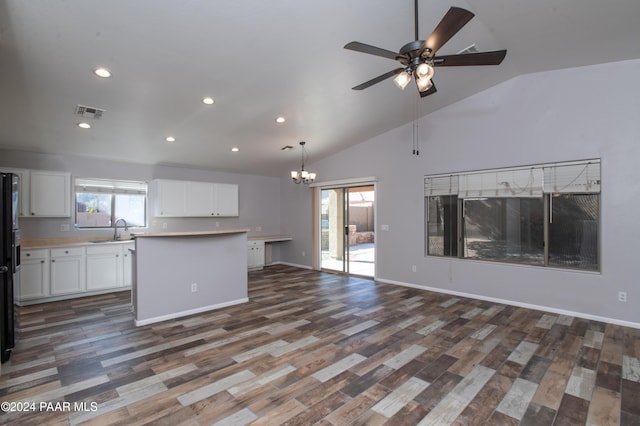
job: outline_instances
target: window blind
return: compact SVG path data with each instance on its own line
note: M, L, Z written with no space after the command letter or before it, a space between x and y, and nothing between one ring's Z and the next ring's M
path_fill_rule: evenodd
M489 197L541 197L543 190L543 173L542 169L533 167L528 169L512 169L498 170L465 174L461 176L460 183L460 195L466 198Z
M424 176L424 196L457 195L462 198L513 197L523 198L540 197L545 193L600 193L600 159L549 164L544 164L522 167L486 170L445 175Z
M429 177L425 177L425 181L424 196L458 195L459 185L459 179L458 175L448 175L450 176Z
M147 193L147 182L113 180L93 179L77 178L75 181L75 188L76 192L93 193L126 194L138 194L143 195Z
M544 191L547 193L600 193L600 183L601 173L599 159L587 162L568 164L560 164L544 167Z

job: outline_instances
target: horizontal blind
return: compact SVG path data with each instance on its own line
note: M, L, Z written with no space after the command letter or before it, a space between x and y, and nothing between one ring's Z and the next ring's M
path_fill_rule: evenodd
M460 176L460 188L459 192L460 196L467 198L492 197L541 197L543 192L543 172L541 168L532 167L527 169L508 169L469 173L464 174Z
M95 193L126 194L139 194L143 195L147 193L147 182L114 180L92 179L79 178L75 180L75 188L76 192Z
M600 193L601 165L600 159L592 159L569 162L535 165L529 166L456 173L456 174L424 176L424 196L457 195L461 198L468 198L515 197L519 198L540 197L545 193Z
M458 195L459 179L458 175L451 175L449 176L425 177L425 181L424 196Z
M599 193L600 189L601 169L599 160L593 160L588 162L567 164L558 164L544 167L544 190L548 193Z

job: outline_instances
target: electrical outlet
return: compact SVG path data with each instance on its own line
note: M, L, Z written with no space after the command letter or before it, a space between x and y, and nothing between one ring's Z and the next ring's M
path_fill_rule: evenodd
M621 302L627 302L627 292L621 291L619 291L618 294L618 301Z
M216 228L220 226L220 222L216 221L215 224L215 226Z
M301 255L302 253L302 257L305 257L306 255L305 251L302 251Z
M60 227L60 231L62 232L66 232L70 231L70 225L68 224L61 224Z
M191 292L197 292L197 283L192 283L191 286Z
M256 226L255 230L256 232L260 232L262 231L262 227L260 226Z
M168 225L166 222L163 222L162 224L162 228L165 229L167 229Z
M416 272L417 270L417 269L416 265L412 265L412 272Z

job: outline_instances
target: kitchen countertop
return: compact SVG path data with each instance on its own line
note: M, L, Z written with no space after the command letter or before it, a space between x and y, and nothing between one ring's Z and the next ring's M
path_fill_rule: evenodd
M265 243L274 242L288 241L292 240L292 237L288 235L266 235L264 236L252 236L248 237L249 242L250 241L264 241Z
M20 243L22 249L43 249L63 247L84 246L91 246L105 244L121 244L132 243L136 237L140 238L149 237L173 237L196 236L203 236L221 234L242 233L249 232L249 229L234 229L230 230L189 231L183 232L149 233L131 234L132 238L114 241L115 240L98 238L88 241L86 237L22 240ZM280 234L272 234L274 235L254 236L248 236L248 241L263 241L266 243L288 241L292 240L292 236Z
M202 236L221 235L228 234L245 233L249 232L249 229L233 229L229 230L220 230L198 231L173 232L159 233L154 233L134 234L135 238L162 237L179 237Z
M25 250L36 249L45 249L62 247L87 246L93 246L107 244L111 245L116 244L134 243L134 239L114 240L105 239L103 240L95 240L87 241L86 238L80 239L76 239L56 238L54 239L22 240L20 242L21 249Z

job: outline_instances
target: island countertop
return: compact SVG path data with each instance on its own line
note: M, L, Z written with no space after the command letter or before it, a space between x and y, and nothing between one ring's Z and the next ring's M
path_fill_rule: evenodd
M251 230L242 228L244 229L217 230L197 231L164 232L166 233L142 233L138 234L134 233L132 234L135 238L160 237L179 237L202 236L208 236L230 234L243 233L247 233Z

